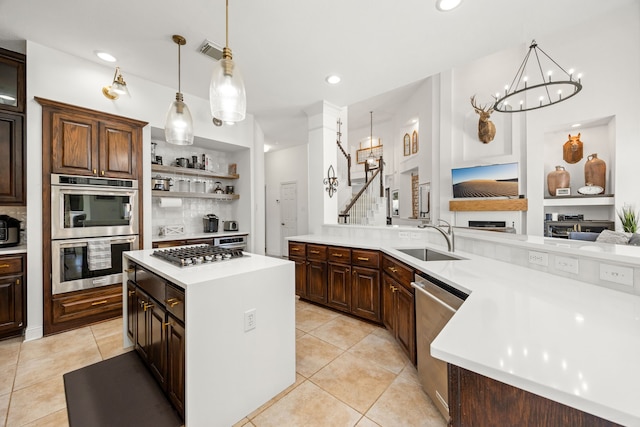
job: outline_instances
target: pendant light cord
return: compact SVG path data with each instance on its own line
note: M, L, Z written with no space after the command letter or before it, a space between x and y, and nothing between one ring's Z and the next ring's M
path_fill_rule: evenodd
M370 157L372 156L372 148L373 144L372 131L372 111L370 111L371 120L370 123Z
M182 44L178 43L178 92L181 93L181 53L180 55L181 49L181 45Z
M226 46L228 49L229 45L228 41L229 37L228 34L229 34L228 30L229 26L228 21L229 0L226 0L226 17L225 26L226 34L226 38L225 43L226 41Z

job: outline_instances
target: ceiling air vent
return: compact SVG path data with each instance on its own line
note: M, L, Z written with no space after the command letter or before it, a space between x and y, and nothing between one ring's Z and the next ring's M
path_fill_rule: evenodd
M222 48L212 42L205 39L201 46L200 45L199 51L203 54L208 56L216 60L220 60L222 57Z

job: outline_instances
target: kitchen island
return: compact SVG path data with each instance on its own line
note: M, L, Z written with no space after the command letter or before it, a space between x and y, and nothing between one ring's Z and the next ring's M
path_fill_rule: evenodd
M245 253L242 257L187 267L178 267L152 255L154 249L125 252L123 265L124 345L134 345L131 322L140 323L146 314L132 304L132 297L138 292L137 283L145 290L144 312L155 312L155 306L165 305L167 315L157 323L170 330L161 329L158 336L165 337L168 359L163 357L169 372L164 389L181 382L171 380L172 358L171 342L183 346L184 382L184 416L186 426L227 426L232 425L295 382L295 314L294 267L291 261ZM155 298L154 290L145 289L143 283L150 278L167 285L166 292ZM136 350L144 352L144 346L135 341ZM158 341L151 338L150 353ZM173 334L174 329L182 334Z
M514 388L621 425L640 425L640 318L640 297L546 272L515 265L514 249L500 243L491 246L485 241L478 242L478 252L456 251L459 260L422 261L399 250L409 248L430 248L442 251L444 241L437 232L412 228L393 228L325 226L319 234L289 237L289 241L331 246L378 250L469 295L461 307L432 343L431 354L455 367L495 380ZM640 260L638 248L617 248L604 246L602 250L605 261L625 261L632 265ZM502 418L503 425L536 425L534 419L521 419L527 416L519 406L505 404L506 408L499 408L521 417L520 423L510 424L506 418ZM541 239L539 246L534 242L516 242L539 251L554 245L554 239ZM484 251L490 256L507 256L511 263L479 255ZM593 271L593 262L580 263L580 270ZM574 253L593 254L572 242ZM481 389L477 396L489 396L492 391ZM497 400L506 399L505 395L496 395ZM498 239L488 233L490 241ZM574 254L566 250L563 256Z

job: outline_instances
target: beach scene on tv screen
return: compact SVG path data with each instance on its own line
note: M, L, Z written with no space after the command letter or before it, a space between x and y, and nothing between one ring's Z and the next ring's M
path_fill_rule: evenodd
M508 163L506 164L501 164L452 169L453 189L453 194L454 198L486 197L505 197L518 196L518 163Z

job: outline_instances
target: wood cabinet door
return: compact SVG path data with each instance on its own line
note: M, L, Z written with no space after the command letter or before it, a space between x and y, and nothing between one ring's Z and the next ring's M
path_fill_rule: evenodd
M328 270L327 304L332 307L343 311L350 312L352 299L351 288L352 284L351 277L351 267L348 265L328 263Z
M97 142L98 136L98 121L89 117L61 112L52 112L51 144L51 162L52 172L70 174L95 176L98 172L98 158L99 154Z
M416 349L415 342L416 338L415 331L415 314L414 295L403 286L397 286L395 291L396 301L396 312L397 316L396 331L396 339L413 364L415 365L416 361Z
M0 196L0 205L8 204L15 205L26 205L24 172L25 174L24 125L24 121L22 115L0 112L0 154Z
M386 274L383 274L382 281L382 320L384 325L392 334L395 338L396 330L396 309L394 288L399 286L391 277Z
M307 265L307 299L321 303L326 304L327 298L327 263L320 261L309 261Z
M156 302L152 300L151 303L147 308L148 324L147 322L148 352L147 350L149 366L151 371L158 381L164 390L166 386L166 374L167 344L165 320L166 318L166 311Z
M351 301L352 305L351 312L356 315L373 321L380 322L381 318L380 293L380 273L378 269L353 266L353 275Z
M136 339L135 335L136 333L137 311L136 288L135 283L131 281L127 281L127 333L129 337L135 345Z
M168 316L167 343L167 374L166 378L167 386L167 392L171 401L182 417L184 418L185 375L185 331L184 327L177 319L172 316Z
M134 344L136 350L145 362L148 362L148 337L147 333L148 327L147 325L149 320L144 307L150 302L149 296L138 288L136 288L135 299L135 305L136 319L135 324L136 329L134 335L135 339Z
M140 132L139 128L120 123L112 122L101 122L99 128L99 175L103 176L132 179L137 179L137 173L138 153L140 145Z
M291 257L290 260L294 261L295 265L295 291L297 295L303 298L307 298L307 264L304 258Z
M24 323L23 300L23 286L24 280L22 275L12 275L10 276L0 276L0 337L5 337L10 336L22 330ZM3 260L0 260L1 265Z

